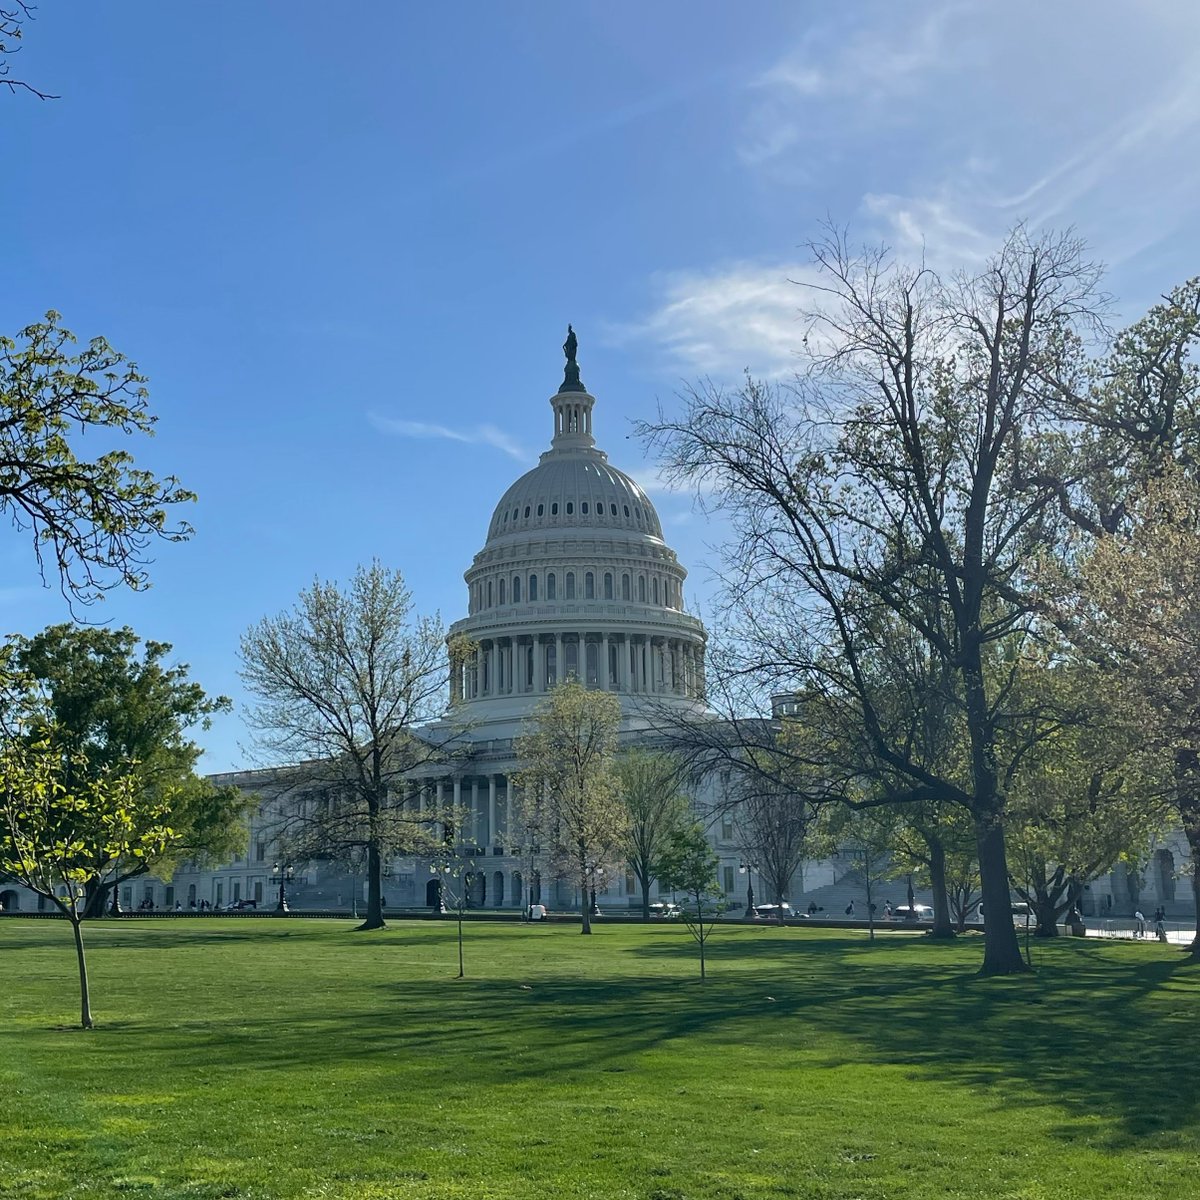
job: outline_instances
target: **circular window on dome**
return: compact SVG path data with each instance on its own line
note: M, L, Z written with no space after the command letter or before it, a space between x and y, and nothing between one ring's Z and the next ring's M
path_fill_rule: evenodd
M531 511L531 507L527 505L524 510L524 518L527 519L530 517Z
M553 502L551 506L551 515L554 516L558 515L558 511L559 507L557 502Z
M589 511L589 503L585 501L581 503L581 515L588 515Z
M614 517L618 515L617 505L613 502L610 506L610 515Z
M566 502L566 515L573 515L573 502Z
M627 504L623 506L624 510L624 515L626 519L630 519L630 509Z
M544 512L544 505L540 503L537 507L537 515L539 518L543 516Z

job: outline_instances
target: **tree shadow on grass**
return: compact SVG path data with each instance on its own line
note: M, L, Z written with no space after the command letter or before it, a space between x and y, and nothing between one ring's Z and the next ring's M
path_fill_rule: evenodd
M1073 940L1037 946L1035 975L980 979L976 944L937 944L918 937L868 941L860 935L806 937L788 929L713 940L708 982L696 979L696 948L686 933L627 940L599 975L567 977L550 944L531 964L489 967L489 977L460 980L348 978L335 995L323 984L305 993L299 977L285 1007L278 1004L278 979L239 982L243 1005L235 1017L181 1019L168 1029L147 1021L112 1023L103 1033L136 1071L142 1046L152 1046L156 1061L205 1063L208 1069L298 1071L404 1061L436 1075L460 1073L466 1061L477 1087L544 1077L586 1079L600 1072L654 1070L641 1056L670 1047L693 1057L711 1056L714 1070L749 1061L759 1070L767 1058L782 1071L875 1065L906 1069L919 1079L968 1088L1010 1105L1055 1105L1067 1116L1049 1131L1066 1141L1085 1135L1111 1146L1196 1148L1200 1086L1187 1062L1200 1026L1200 967L1157 946L1111 947ZM398 947L419 942L422 953L446 953L454 932L448 927L435 939L425 930L381 940L337 939L338 946ZM241 941L240 931L212 932L214 942ZM199 934L170 933L194 946Z

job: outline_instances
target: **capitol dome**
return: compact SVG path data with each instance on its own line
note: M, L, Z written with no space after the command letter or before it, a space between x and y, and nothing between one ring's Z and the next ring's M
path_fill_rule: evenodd
M535 467L509 486L494 510L484 544L464 576L469 592L468 616L451 626L450 641L466 640L472 651L452 671L451 700L466 706L469 721L520 721L550 688L572 676L591 688L617 693L626 717L666 706L703 707L705 634L701 622L683 610L686 571L664 540L660 518L644 490L597 448L592 431L593 398L580 382L573 332L569 332L564 383L550 401L553 418L552 442Z

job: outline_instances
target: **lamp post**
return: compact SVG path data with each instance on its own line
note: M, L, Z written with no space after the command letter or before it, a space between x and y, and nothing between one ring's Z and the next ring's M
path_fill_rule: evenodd
M278 900L274 911L278 913L285 913L289 911L286 896L286 885L294 879L294 866L290 863L282 864L278 863L273 864L271 883L278 886Z
M739 873L747 875L747 902L744 920L754 920L756 915L755 909L752 879L754 871L758 869L758 862L744 861L739 864Z

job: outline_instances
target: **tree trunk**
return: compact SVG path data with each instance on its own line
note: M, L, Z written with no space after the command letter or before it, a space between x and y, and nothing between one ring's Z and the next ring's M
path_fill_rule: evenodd
M706 936L704 925L703 896L697 894L697 921L698 941L700 957L700 973L701 981L705 983L706 977L705 946Z
M361 931L385 928L382 910L382 858L378 838L370 837L367 848L367 877L368 889L366 917L363 923L356 928Z
M117 890L114 885L103 883L97 880L91 880L85 885L84 894L84 902L81 914L82 919L95 919L102 918L105 914L105 907L110 887L115 898L117 894Z
M644 921L648 921L650 916L650 881L648 876L641 880L642 902L642 917Z
M989 813L975 815L975 825L984 916L984 959L980 973L986 976L1026 973L1030 969L1022 956L1019 942L1011 917L1011 905L1003 825L998 815Z
M934 923L930 935L934 939L950 939L956 936L952 925L946 879L946 860L944 843L937 837L928 838L928 846L930 853L929 865L934 913Z
M81 917L72 910L66 912L72 927L77 956L80 984L81 1016L81 1026L85 1029L93 1029L94 1025L90 1005L90 993L81 924Z
M1197 934L1187 949L1191 957L1200 959L1200 752L1190 748L1177 750L1175 757L1177 805L1184 834L1188 844L1192 867L1191 878Z
M1041 938L1050 938L1059 936L1058 924L1059 907L1051 893L1041 886L1036 886L1034 893L1034 904L1036 924L1033 936Z
M589 878L584 847L580 844L579 851L579 885L580 889L582 917L581 934L588 935L592 934L591 922Z

